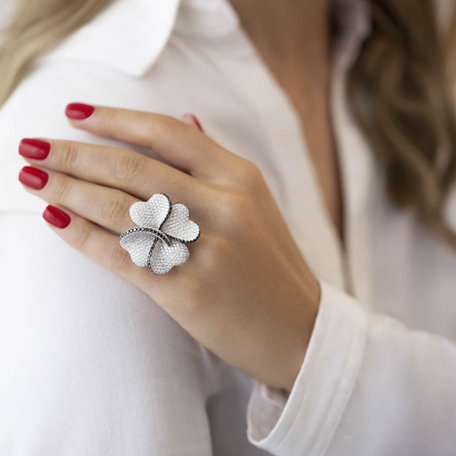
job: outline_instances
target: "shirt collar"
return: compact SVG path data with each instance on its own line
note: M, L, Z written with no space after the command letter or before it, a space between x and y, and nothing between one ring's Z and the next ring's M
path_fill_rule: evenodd
M133 76L140 77L159 55L165 46L173 27L180 0L114 0L111 4L91 21L79 29L62 42L59 46L48 54L44 59L65 59L89 61L108 65Z
M143 75L161 53L174 29L179 33L207 38L216 38L228 35L238 28L241 21L228 0L114 0L111 4L90 22L79 29L48 54L44 59L64 59L88 61L105 64L135 77ZM370 32L370 22L369 13L364 0L333 0L335 14L341 33L335 50L347 63L351 62L359 49L363 38Z
M198 36L204 38L219 38L228 35L238 28L240 24L240 20L236 12L228 0L181 0L179 14L175 26L177 32L185 35Z
M205 38L220 38L228 35L239 27L240 19L228 0L181 0L181 6L175 28L178 33ZM334 61L342 71L347 69L356 59L361 49L362 44L371 31L371 12L366 0L332 0L333 17L337 25L338 33L334 45Z

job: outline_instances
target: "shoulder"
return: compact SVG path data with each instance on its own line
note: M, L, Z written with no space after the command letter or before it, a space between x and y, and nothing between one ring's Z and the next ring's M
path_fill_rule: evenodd
M144 81L141 77L157 58L166 44L172 29L179 0L169 0L162 2L155 0L115 0L111 5L91 22L70 36L51 52L37 61L33 71L23 80L0 110L0 194L9 196L0 200L0 210L22 210L41 211L42 207L38 199L23 191L17 180L18 171L24 163L17 151L19 140L24 137L54 137L89 142L110 143L106 138L91 137L87 133L71 128L63 113L67 103L74 101L111 105L118 105L146 110L163 104L163 95L153 88L152 77Z
M18 143L22 137L55 137L80 141L109 143L105 138L89 137L87 133L71 128L63 114L66 104L73 101L111 105L120 105L137 109L148 109L153 104L161 105L163 97L152 88L148 80L147 98L145 95L145 84L141 78L158 58L165 47L172 32L180 0L113 0L109 6L88 23L69 36L55 48L37 61L33 71L21 83L0 110L0 159L2 163L0 170L0 194L6 194L9 198L0 198L0 210L22 210L41 211L41 206L37 199L25 192L17 182L17 174L23 163L17 152ZM149 105L144 105L146 98Z

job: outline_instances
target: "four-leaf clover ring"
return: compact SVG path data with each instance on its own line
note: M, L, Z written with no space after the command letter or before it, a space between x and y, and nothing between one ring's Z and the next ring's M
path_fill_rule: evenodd
M120 236L120 244L130 255L132 262L138 266L143 267L148 266L150 270L156 274L165 274L173 267L185 263L190 255L186 244L196 241L200 234L200 227L189 218L189 209L182 203L172 203L169 197L162 193L156 193L147 202L137 202L131 205L129 213L132 220L137 226L124 232Z

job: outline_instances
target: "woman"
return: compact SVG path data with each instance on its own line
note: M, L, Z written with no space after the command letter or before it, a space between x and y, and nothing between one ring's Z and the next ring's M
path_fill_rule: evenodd
M443 40L451 35L449 10L442 4L352 0L301 2L194 0L159 2L118 0L109 5L83 0L46 10L41 3L19 8L5 32L1 57L4 103L0 116L2 151L6 161L2 173L2 227L8 241L2 245L1 275L7 299L2 300L1 338L3 375L1 389L1 451L6 454L183 454L372 455L395 454L454 454L456 415L456 312L452 305L456 267L453 184L456 135L449 86L442 56ZM160 231L159 249L177 248L175 267L162 269L152 249L135 253L118 235L152 217L172 217L177 200L190 208L190 219L198 225L187 251ZM54 234L38 218L38 197L50 204L43 214ZM22 189L14 182L20 155L29 163L19 173ZM246 399L249 443L243 437ZM177 120L188 108L199 113ZM248 375L255 380L251 394Z

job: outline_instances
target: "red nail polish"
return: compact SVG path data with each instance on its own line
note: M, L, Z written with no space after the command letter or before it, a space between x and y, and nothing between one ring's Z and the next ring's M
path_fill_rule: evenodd
M25 157L34 159L41 160L45 159L48 155L50 150L50 143L36 139L23 138L19 145L19 154Z
M49 204L44 211L42 215L45 220L52 225L60 228L64 228L68 226L71 220L70 216L58 208Z
M71 103L66 106L65 112L66 116L72 119L80 120L85 119L91 116L95 109L93 106L85 104L79 103Z
M190 114L190 115L194 121L196 125L201 132L205 132L204 131L202 127L201 124L197 118L194 114Z
M25 185L34 189L40 190L45 186L48 181L48 175L46 172L36 168L28 166L24 166L20 171L19 176L19 181Z

